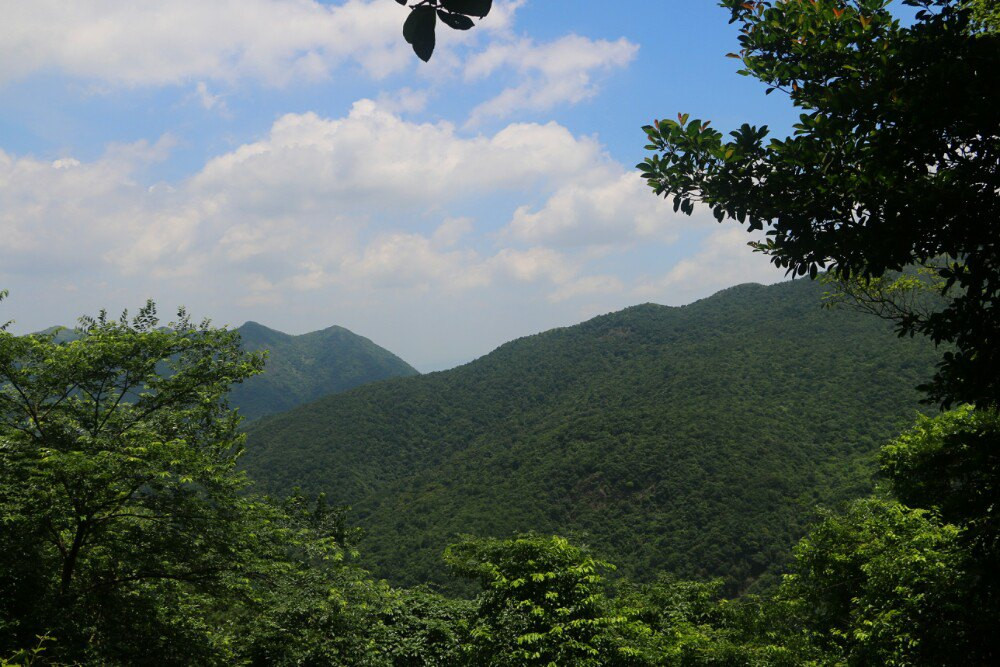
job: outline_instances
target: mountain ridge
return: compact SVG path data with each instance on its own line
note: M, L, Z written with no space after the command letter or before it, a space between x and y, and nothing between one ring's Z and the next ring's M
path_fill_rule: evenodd
M250 420L291 409L298 405L365 384L390 378L417 375L417 370L394 354L367 338L338 325L299 335L288 334L251 320L235 329L241 336L244 348L250 351L269 351L264 373L234 387L230 394L231 403L239 407L242 414Z
M232 330L240 334L243 348L252 351L269 351L264 372L232 387L228 401L249 421L271 414L287 410L316 399L365 384L390 378L418 375L418 371L394 354L366 338L338 325L299 335L288 334L251 320ZM67 342L77 339L80 335L74 328L53 326L37 333L54 335L57 342Z
M251 432L244 464L266 490L281 494L295 487L327 494L332 502L351 505L368 535L363 545L378 573L402 584L436 580L441 549L457 534L503 535L524 530L580 534L636 579L663 569L685 577L724 576L735 591L774 576L818 504L834 504L871 490L867 464L882 441L911 420L920 406L915 386L931 374L937 355L927 341L897 338L883 321L850 311L822 308L822 287L810 281L790 281L770 286L744 284L684 306L639 305L505 343L483 357L454 369L357 388L262 420Z

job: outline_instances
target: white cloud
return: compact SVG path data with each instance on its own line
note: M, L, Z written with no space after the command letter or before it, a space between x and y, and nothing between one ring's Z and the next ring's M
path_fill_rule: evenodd
M559 302L584 296L616 294L623 292L625 288L624 282L616 276L606 275L591 275L568 281L558 287L549 293L548 297L551 302Z
M492 136L460 137L450 123L420 124L407 122L366 99L355 104L347 118L325 119L311 113L286 115L275 122L267 137L209 161L190 186L207 196L215 194L251 217L270 211L296 217L324 215L331 211L368 215L389 210L402 215L401 225L414 213L459 200L473 200L487 192L548 189L608 161L595 140L575 137L558 124L512 124ZM228 195L234 190L242 195L238 201Z
M470 324L492 344L531 331L522 315L547 326L573 323L585 301L588 313L615 309L640 298L677 302L738 281L767 279L767 272L746 249L744 232L714 230L695 258L682 261L666 275L637 282L631 252L705 236L703 219L678 216L590 137L577 137L558 124L512 124L492 134L465 135L448 123L412 123L365 99L342 118L324 118L312 113L284 115L259 139L212 158L191 178L149 184L147 166L170 155L172 140L110 146L102 157L88 161L67 154L54 161L0 153L0 284L73 314L103 305L130 304L150 296L225 318L237 313L261 320L270 312L281 319L297 308L299 322L352 324L343 314L367 312L372 318L424 317L421 336L433 338L434 323L446 317L481 318ZM67 320L49 307L39 326ZM409 329L398 338L406 349ZM78 291L65 297L67 284Z
M122 240L137 237L135 222L150 217L150 204L158 195L145 190L136 180L136 173L146 162L160 158L167 140L151 145L145 142L110 147L103 157L93 162L84 163L69 157L49 162L30 157L17 158L0 150L0 228L4 236L0 252L6 271L35 270L41 265L61 274L83 271L103 261L102 249L120 246Z
M489 284L490 278L474 251L466 249L440 249L429 239L418 234L392 233L381 236L368 245L358 256L348 258L340 268L339 281L343 283L359 283L382 288L427 290L432 287L447 288L470 288Z
M536 44L532 39L492 43L482 52L469 59L465 67L465 79L470 80L482 79L501 69L517 71L524 80L518 85L504 90L497 96L477 106L471 114L470 123L474 125L487 117L504 117L521 110L546 110L562 104L576 104L595 95L597 91L596 74L623 67L633 60L639 47L623 38L616 41L595 40L575 35L569 35L548 43Z
M357 285L360 280L371 286L436 285L465 288L486 285L495 280L566 282L579 271L553 249L496 248L485 252L470 248L484 236L469 239L476 223L470 216L450 214L450 209L475 209L488 197L546 196L576 179L591 182L614 167L595 140L575 137L559 124L513 124L490 136L460 137L449 123L412 124L368 101L360 101L345 118L325 119L313 114L291 114L278 119L264 138L212 159L195 175L177 183L142 184L142 167L167 155L171 141L112 146L100 160L82 163L71 156L52 162L0 153L0 223L6 238L0 256L7 272L44 265L69 273L98 265L124 279L151 276L198 282L210 278L222 289L238 290L250 285L255 292ZM510 214L490 212L497 224Z
M231 82L248 78L274 85L327 78L336 67L352 62L377 79L416 65L414 56L399 34L406 10L389 0L348 0L334 5L312 0L172 0L165 2L128 2L112 0L7 0L1 3L4 20L0 23L0 83L47 71L59 71L72 76L119 85L172 85L194 80ZM474 42L484 35L509 34L514 14L523 1L500 2L476 30L465 34L452 33L438 41L445 60L450 47Z
M571 263L566 257L557 251L548 248L534 247L525 250L509 249L503 249L494 257L490 261L490 266L495 270L522 282L536 282L542 279L555 284L562 284L574 278L580 269Z
M433 240L437 245L447 247L455 245L462 237L466 236L472 232L474 228L474 222L471 218L465 217L460 217L456 218L447 218L442 223L435 231L433 236Z
M654 196L640 175L625 170L616 165L605 171L595 169L587 178L576 179L559 188L540 208L524 206L517 208L504 234L523 242L554 244L565 247L582 246L621 245L642 241L671 241L683 231L712 218L707 212L699 210L693 218L673 212L669 204Z
M378 107L388 112L395 113L416 113L424 110L431 99L431 92L427 90L416 90L409 87L405 87L396 91L380 94L377 100Z
M771 284L784 279L784 271L775 268L764 254L752 252L747 246L750 241L762 239L760 234L751 235L743 228L733 223L725 223L725 227L720 227L707 236L697 253L680 261L663 276L642 282L633 292L639 297L674 304L684 303L696 298L708 296L716 291L736 284L752 282Z
M216 111L224 115L228 114L227 106L223 97L221 94L213 94L209 89L208 85L203 81L199 81L195 90L195 96L202 107L208 111Z

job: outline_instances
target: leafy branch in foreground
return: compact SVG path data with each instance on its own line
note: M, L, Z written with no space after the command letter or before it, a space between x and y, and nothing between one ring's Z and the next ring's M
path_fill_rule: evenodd
M410 7L410 13L403 25L403 38L411 45L416 55L423 61L429 61L434 51L436 43L436 26L438 20L452 29L463 31L471 29L474 25L472 17L485 18L492 9L492 0L421 0ZM399 5L408 6L408 0L395 0Z
M945 406L965 402L988 405L1000 402L1000 259L1000 112L994 75L1000 66L1000 41L990 3L971 4L957 0L905 0L917 10L914 24L904 26L892 15L885 0L824 0L787 2L723 0L740 29L740 73L760 80L769 92L782 91L801 112L791 137L771 139L769 128L744 125L728 136L685 114L644 127L652 154L637 166L656 194L672 198L675 208L689 214L699 205L710 208L718 220L735 219L750 231L765 230L767 239L754 245L792 275L816 277L824 269L841 278L876 278L949 256L936 270L949 303L927 317L901 319L901 333L918 333L955 347L944 352L937 376L926 388L930 398Z
M161 660L170 661L171 650L142 635L148 633L198 654L188 639L195 628L185 614L198 595L225 585L261 548L252 526L258 505L242 493L247 483L235 467L243 442L236 414L229 411L225 401L229 385L261 371L264 357L242 352L237 334L192 322L182 310L170 327L160 328L155 308L150 302L134 316L82 318L78 339L60 343L54 333L19 336L0 331L0 539L4 564L0 578L0 642L23 646L35 634L54 634L65 652L97 651L104 655L139 655L161 649ZM140 621L143 632L129 632Z
M948 301L941 296L947 282L940 275L942 263L932 261L897 274L887 274L881 277L853 276L849 278L838 277L833 274L824 274L820 279L828 288L823 297L824 307L845 307L869 314L895 324L899 331L912 331L926 324L929 319L944 308Z

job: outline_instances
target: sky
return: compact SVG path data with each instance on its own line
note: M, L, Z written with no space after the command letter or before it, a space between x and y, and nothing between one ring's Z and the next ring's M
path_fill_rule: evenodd
M169 0L163 3L102 0L0 0L0 266L0 287L11 294L0 306L0 321L13 320L15 333L74 323L79 315L136 308L152 297L166 320L178 305L219 325L238 326L249 319L294 335L339 324L371 339L427 372L477 358L509 340L645 302L679 306L741 282L776 282L784 276L745 246L750 237L735 223L718 224L703 210L686 217L652 194L633 168L645 155L642 125L686 111L726 132L747 121L785 134L797 115L784 98L737 74L736 32L725 11L709 0L607 3L588 0L497 0L490 15L465 34L439 28L437 51L429 64L418 61L400 35L407 10L392 0Z

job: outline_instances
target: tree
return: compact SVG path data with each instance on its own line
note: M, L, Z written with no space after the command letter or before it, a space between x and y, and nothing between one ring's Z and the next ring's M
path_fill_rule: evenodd
M698 204L709 207L718 220L735 219L752 231L766 230L766 240L753 245L792 275L816 277L823 269L838 277L878 278L914 264L934 265L949 303L937 312L907 314L898 321L901 335L923 334L954 347L944 352L936 377L926 388L930 398L946 406L961 402L995 406L1000 396L1000 259L1000 107L996 74L1000 66L1000 39L996 33L996 3L990 0L972 4L957 0L904 0L918 10L913 25L904 25L890 13L887 0L722 1L741 28L739 53L729 54L743 63L742 73L786 94L802 112L792 137L768 140L769 128L744 125L726 137L707 123L684 114L645 127L652 155L638 166L657 195L673 198L674 207L690 215Z
M881 473L898 499L909 506L934 511L944 520L961 528L958 540L963 555L964 587L964 607L974 611L965 618L966 634L974 639L983 663L995 662L1000 656L1000 640L993 630L1000 619L1000 572L997 567L1000 557L1000 413L994 410L974 409L969 405L931 418L921 417L916 425L883 448L879 460Z
M0 569L0 651L32 645L35 635L52 634L56 642L48 651L61 659L107 661L210 662L224 654L209 629L208 615L220 590L246 585L247 570L266 549L260 529L268 520L258 502L242 494L248 482L235 466L243 444L238 415L228 409L225 399L228 387L262 370L263 356L242 352L236 333L192 323L183 310L169 328L159 328L155 307L150 302L133 318L83 318L74 340L59 342L56 333L16 336L0 331Z
M781 597L792 601L801 622L829 652L852 665L947 665L986 664L978 661L975 645L983 639L968 634L968 615L964 610L965 588L962 550L959 544L959 527L941 522L935 512L905 507L897 502L870 498L853 503L844 514L828 516L796 546L793 572L782 586Z
M729 601L722 594L724 581L698 582L678 580L670 575L661 575L654 583L637 585L621 581L614 603L615 611L627 620L614 626L609 636L616 652L608 652L606 665L735 665L779 667L819 663L825 656L811 645L795 623L797 619L785 602L751 596Z
M444 559L455 574L478 581L482 587L467 649L472 665L543 665L558 664L591 665L602 664L601 635L606 628L621 620L606 614L601 572L611 566L594 558L562 538L524 535L509 539L467 539L447 548Z
M970 3L973 18L976 23L978 28L984 32L989 33L1000 31L1000 3L996 0L972 0Z
M355 544L360 531L346 527L346 509L327 506L324 495L311 500L297 491L275 508L270 525L261 527L275 536L268 544L274 548L266 563L254 572L257 583L250 596L228 601L226 615L235 632L237 658L251 665L393 665L387 656L395 646L397 640L386 631L382 618L390 613L394 597L387 584L375 581L356 562Z

